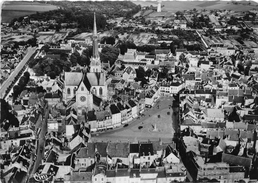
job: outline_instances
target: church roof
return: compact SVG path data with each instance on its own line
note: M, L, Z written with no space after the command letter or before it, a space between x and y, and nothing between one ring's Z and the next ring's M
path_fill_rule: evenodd
M83 73L79 72L65 72L65 86L78 86L80 82L83 75Z
M82 81L86 87L89 92L90 90L90 89L92 85L91 86L89 79L88 78L84 73L84 78L83 76Z
M87 76L89 81L92 87L93 86L104 86L105 82L105 77L104 73L87 73Z
M93 94L92 93L93 97L93 101L94 105L99 106L100 106L100 105L102 101L102 99Z

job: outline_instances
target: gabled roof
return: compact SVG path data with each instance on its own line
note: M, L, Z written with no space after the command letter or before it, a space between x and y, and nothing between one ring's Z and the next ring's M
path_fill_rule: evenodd
M149 154L153 155L154 154L153 150L153 146L152 143L142 143L141 145L140 143L139 154L141 156L149 156Z
M168 54L170 51L170 49L155 49L155 54Z
M137 143L138 144L130 144L130 153L139 153L140 147L141 146Z
M93 101L94 105L99 106L100 106L100 105L102 101L102 99L93 94L92 93L93 97Z
M95 111L88 111L87 116L87 117L89 121L93 121L97 119L96 118Z
M94 143L89 143L88 142L87 147L84 147L80 149L78 155L77 154L76 158L87 158L89 157L94 158L95 154L95 147Z
M118 108L115 104L111 104L113 105L110 105L110 110L112 114L116 114L120 113L119 109Z
M128 103L131 107L135 107L136 105L136 104L133 100L129 100Z
M70 176L69 181L74 181L72 182L80 181L91 182L92 180L92 172L88 172L79 170L77 171L73 171Z
M129 153L129 143L123 143L119 142L121 143L109 143L107 147L107 151L110 156L113 157L128 157Z
M79 84L78 85L79 87L82 81L89 92L90 90L91 92L90 88L91 90L91 85L87 76L84 74Z
M78 72L65 72L65 86L78 86L82 78L83 74L84 73Z
M105 74L103 73L87 73L86 75L91 86L104 86L105 82Z
M125 109L123 105L121 103L117 103L117 106L120 111L124 110Z
M239 156L237 156L229 154L223 153L222 156L222 162L228 163L228 164L232 165L236 165L246 167L250 167L252 162L252 159L251 158L247 158Z

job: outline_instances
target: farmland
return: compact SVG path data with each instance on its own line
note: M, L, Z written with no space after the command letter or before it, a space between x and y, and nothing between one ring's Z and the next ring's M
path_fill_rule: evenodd
M41 12L53 10L58 9L58 7L53 5L40 3L36 2L13 2L7 1L3 3L2 10L2 22L10 22L12 19L17 18L28 15L33 14L37 12Z
M251 1L249 5L249 0L248 2L244 1L233 2L227 1L205 1L207 2L201 1L186 1L188 2L182 1L166 1L162 2L162 10L164 11L175 12L185 10L195 9L194 8L198 10L199 9L213 10L215 9L222 10L224 9L238 11L245 11L253 9L258 9L258 3L252 2ZM157 6L157 2L149 1L144 2L142 1L133 1L134 3L138 5L139 4L142 6L151 6L151 5L155 7Z

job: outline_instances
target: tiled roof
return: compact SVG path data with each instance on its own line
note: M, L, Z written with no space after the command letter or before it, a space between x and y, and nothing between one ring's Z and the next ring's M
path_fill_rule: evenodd
M136 105L136 104L133 100L129 100L128 103L131 107L135 107Z
M139 147L140 147L138 143L136 144L130 144L130 153L139 153Z
M107 150L109 155L112 157L128 157L129 153L129 143L109 143L108 146Z
M148 156L150 152L151 156L152 155L154 154L153 150L153 146L152 143L143 143L141 144L140 145L140 149L139 150L140 156Z
M117 106L120 111L124 110L125 109L123 105L121 103L117 103Z
M95 154L95 147L94 143L89 143L88 142L87 147L85 147L81 148L77 156L75 157L80 158L87 158L89 157L94 158Z
M92 172L80 171L73 171L70 176L69 181L73 181L77 182L75 181L91 182L92 180Z
M105 78L106 80L104 73L87 73L88 82L89 81L91 86L104 86L105 82Z
M97 142L96 144L95 142L95 147L97 147L97 150L99 154L103 157L106 157L107 156L107 152L106 151L108 143L104 142Z
M116 176L117 177L124 177L128 176L128 178L130 174L128 170L129 169L117 169Z
M89 121L93 121L97 119L96 118L95 111L88 111L87 116Z
M82 78L83 74L80 72L65 72L65 86L78 86L78 85L80 82Z
M102 101L102 99L93 94L92 93L93 97L93 102L96 106L100 106L100 105Z
M115 104L111 104L113 105L110 105L110 109L112 114L116 114L120 113L119 109L118 108Z
M140 173L139 169L131 169L130 174L130 178L139 178L140 177Z
M252 162L252 159L251 158L247 158L239 156L237 156L229 154L223 153L222 156L222 162L228 163L228 164L232 165L236 165L246 167L250 167Z

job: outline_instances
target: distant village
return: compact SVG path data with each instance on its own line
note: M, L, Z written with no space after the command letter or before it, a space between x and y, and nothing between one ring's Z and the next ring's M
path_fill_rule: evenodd
M257 172L258 168L257 154L258 88L258 12L254 10L239 12L224 10L188 10L174 13L162 11L160 2L156 10L152 7L142 8L137 14L130 18L107 19L107 23L113 29L98 32L97 20L95 12L92 32L77 32L76 23L59 23L52 19L45 21L32 20L28 16L14 23L15 30L7 24L2 24L1 39L1 117L0 148L1 182L54 182L73 183L77 182L98 183L144 183L154 182L161 183L184 182L257 182L258 178ZM147 111L152 110L159 111L163 100L172 100L171 104L165 107L169 110L164 118L171 118L171 139L163 139L156 133L156 140L145 140L139 138L132 141L118 138L97 140L99 136L130 128L134 125L141 125L142 121L151 117ZM149 132L155 132L162 125L157 122ZM29 59L27 55L31 48L35 49ZM145 127L138 126L138 131ZM60 26L57 31L56 25ZM130 136L134 136L133 131Z

